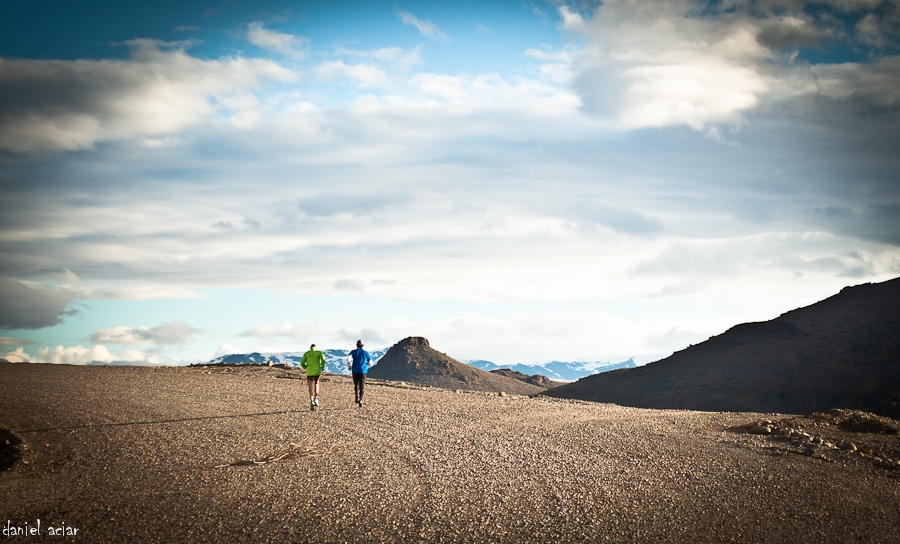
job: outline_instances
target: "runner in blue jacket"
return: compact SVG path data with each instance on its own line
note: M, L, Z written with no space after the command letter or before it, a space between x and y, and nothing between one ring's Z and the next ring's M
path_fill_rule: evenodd
M356 342L357 348L349 353L352 358L351 372L353 379L356 403L358 407L362 407L363 395L365 383L365 379L369 368L369 364L372 360L371 356L367 351L363 349L364 344L361 339Z

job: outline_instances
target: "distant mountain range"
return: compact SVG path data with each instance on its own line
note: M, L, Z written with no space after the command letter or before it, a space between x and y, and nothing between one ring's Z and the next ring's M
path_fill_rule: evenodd
M211 360L208 364L259 364L263 365L270 361L274 364L283 364L293 367L299 367L304 352L259 353L255 352L248 354L234 354L222 356ZM326 373L350 375L346 365L346 359L351 350L322 349L326 362ZM369 351L375 363L387 353L387 349Z
M805 414L836 408L860 409L900 419L900 278L885 282L846 287L838 294L812 305L788 312L770 321L739 324L720 335L676 353L665 359L632 369L624 369L592 376L547 391L545 395L648 408L717 411L745 411Z
M563 362L555 361L543 364L523 364L503 365L484 360L461 361L480 370L490 371L507 369L527 375L542 375L554 380L573 381L591 375L623 368L636 368L634 357L622 362L597 361ZM278 352L264 353L254 352L247 354L234 354L221 356L205 364L265 364L270 361L274 364L284 364L297 368L304 352ZM326 371L330 373L350 375L345 362L349 350L326 349L322 351L326 358ZM387 352L388 348L369 352L376 364Z
M633 368L637 366L632 357L625 361L616 363L603 361L577 362L563 362L555 361L543 364L526 364L500 365L484 360L472 360L464 362L470 365L483 370L490 371L501 369L508 369L528 375L533 375L537 374L545 376L551 379L573 381L593 374L597 374L623 368Z

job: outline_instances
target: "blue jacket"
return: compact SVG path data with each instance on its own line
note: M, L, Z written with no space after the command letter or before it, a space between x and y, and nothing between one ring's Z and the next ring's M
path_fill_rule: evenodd
M358 348L350 352L353 360L351 372L354 374L367 374L369 368L369 364L372 359L370 354L362 348Z

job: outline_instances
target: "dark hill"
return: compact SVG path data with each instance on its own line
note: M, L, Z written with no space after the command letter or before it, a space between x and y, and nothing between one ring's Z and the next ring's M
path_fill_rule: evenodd
M771 321L740 324L702 343L678 352L663 360L634 369L624 369L591 376L545 392L549 396L614 403L634 407L729 411L808 413L836 408L861 409L900 419L900 282L900 278L877 284L866 284L845 288L838 294L815 304L786 313Z
M492 374L467 365L431 348L427 340L420 337L409 337L392 346L384 356L369 371L369 376L373 378L408 382L450 389L503 392L526 395L542 392L543 388L511 378Z
M522 381L545 389L559 385L559 382L554 382L545 376L538 374L530 375L507 368L489 370L490 373Z

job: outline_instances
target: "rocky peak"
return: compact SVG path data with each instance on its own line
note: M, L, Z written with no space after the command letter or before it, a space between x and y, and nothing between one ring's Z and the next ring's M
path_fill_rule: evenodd
M422 337L409 337L395 343L369 372L370 378L409 382L448 389L458 389L488 391L522 394L533 394L540 391L540 388L532 384L486 372L458 361L432 348L428 340Z
M407 347L431 347L427 339L423 337L408 337L404 339L397 342L396 347L400 348Z

